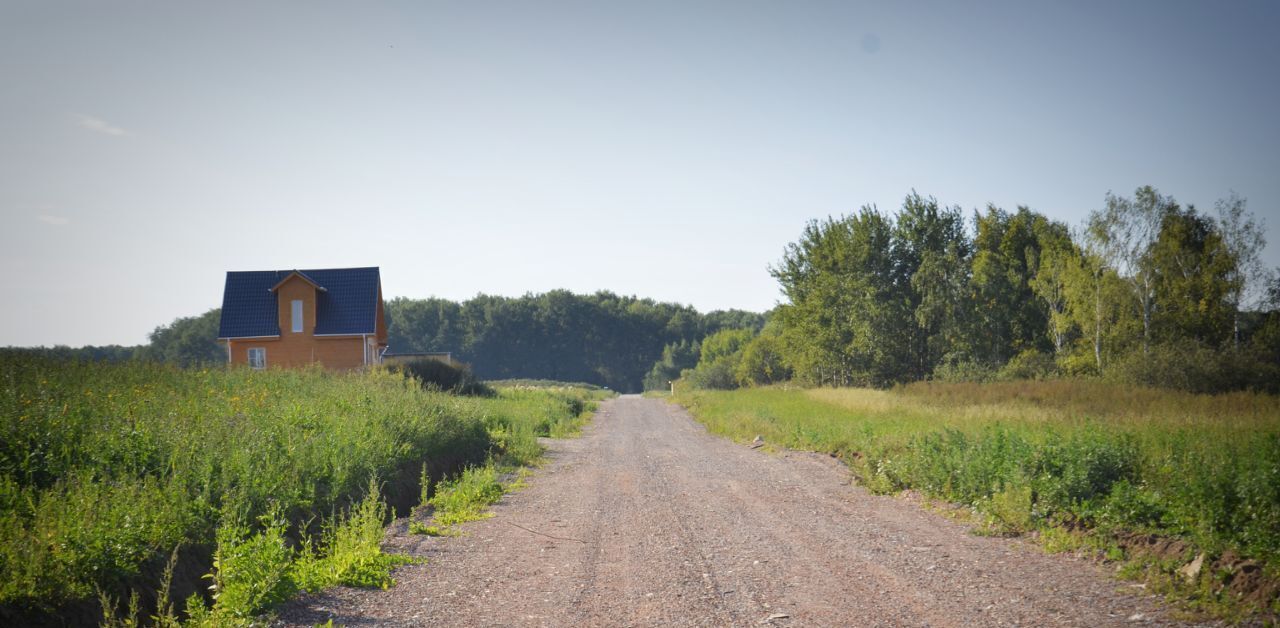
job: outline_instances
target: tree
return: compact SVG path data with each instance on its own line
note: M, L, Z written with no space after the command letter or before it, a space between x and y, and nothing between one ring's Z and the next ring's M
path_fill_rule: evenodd
M780 337L776 326L768 327L743 347L741 358L735 371L735 378L740 386L748 386L765 385L788 380L792 377L792 372L785 359Z
M1100 374L1104 368L1104 345L1121 321L1123 309L1122 299L1125 287L1116 271L1108 263L1107 248L1109 244L1107 234L1091 215L1084 231L1077 239L1082 244L1077 263L1068 266L1066 287L1069 307L1077 323L1089 338L1096 368Z
M678 379L682 371L696 366L700 353L700 343L696 341L681 340L677 343L669 343L664 347L662 358L655 363L644 379L644 390L662 390L667 388L671 381Z
M1048 314L1046 323L1055 355L1062 354L1072 331L1078 324L1073 318L1069 306L1069 283L1073 275L1081 273L1081 254L1069 240L1064 244L1058 244L1042 249L1036 274L1028 283L1033 292L1043 302Z
M1198 213L1192 205L1185 209L1171 208L1163 214L1160 231L1146 258L1155 282L1158 306L1153 316L1153 325L1160 340L1171 341L1194 339L1207 346L1216 346L1229 335L1233 313L1228 297L1231 274L1236 264L1213 220Z
M1045 331L1052 315L1052 306L1041 302L1033 285L1039 270L1043 251L1047 248L1062 248L1071 242L1067 227L1021 205L1011 214L990 204L985 214L976 214L972 279L972 289L976 302L974 312L977 318L974 346L981 349L986 361L993 364L1002 364L1014 355L1027 351L1045 352L1050 348ZM1056 306L1064 306L1062 298Z
M185 366L192 366L216 363L225 363L227 359L226 347L217 342L220 318L220 308L214 308L199 316L177 318L168 325L160 325L148 336L150 344L139 348L135 356L143 359L169 362Z
M914 192L906 197L896 220L894 229L895 275L904 287L909 309L916 325L908 329L910 352L910 375L912 379L921 379L929 375L942 356L953 350L963 322L958 316L966 309L962 306L963 293L959 287L967 281L972 245L965 232L963 217L959 207L941 208L933 197L926 199Z
M1144 353L1149 350L1153 314L1156 304L1156 274L1150 262L1149 252L1157 239L1165 213L1179 209L1176 203L1171 197L1161 196L1152 186L1144 186L1135 190L1134 200L1108 193L1104 210L1093 212L1089 219L1089 230L1098 239L1103 257L1129 287L1134 297L1142 323L1142 344Z
M696 367L682 372L680 377L694 388L715 389L732 389L738 387L738 381L735 375L742 357L743 348L751 341L755 334L750 329L725 329L705 338L701 344L700 358Z
M457 359L471 364L477 376L485 379L536 378L593 383L624 391L640 390L653 373L669 345L694 345L712 329L744 327L759 328L765 318L760 314L739 311L715 312L704 315L690 307L601 291L593 294L575 294L564 289L512 298L482 294L461 303L440 299L393 299L385 304L390 344L394 352L449 351ZM692 362L669 365L662 373L670 376L662 384L696 362L696 354Z
M857 214L808 223L799 241L788 245L781 261L769 271L779 282L787 301L775 310L786 359L800 379L813 384L848 385L855 383L882 385L910 378L909 344L915 325L906 297L910 275L904 274L897 260L893 221L871 206L864 206Z
M1240 316L1242 309L1260 303L1265 296L1264 286L1267 281L1267 274L1261 262L1260 255L1265 245L1265 225L1246 211L1247 201L1232 191L1227 198L1218 200L1215 206L1217 217L1217 225L1224 246L1236 262L1226 275L1228 301L1232 309L1232 346L1238 350L1240 341Z

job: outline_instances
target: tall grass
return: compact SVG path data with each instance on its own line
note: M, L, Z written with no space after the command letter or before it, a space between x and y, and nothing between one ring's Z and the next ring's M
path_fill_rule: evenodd
M145 362L113 365L64 361L0 352L0 620L23 621L52 617L74 622L96 615L98 594L125 600L132 590L154 598L168 556L176 550L183 556L173 580L180 599L199 586L214 557L245 539L286 537L290 548L328 521L346 521L336 514L358 504L369 492L369 478L383 477L383 495L393 507L406 509L418 501L422 469L437 478L495 455L530 461L539 453L535 435L575 419L564 394L503 393L493 399L470 399L424 390L411 380L389 373L334 373L316 369L256 372L245 369L184 370Z
M751 389L732 392L692 391L677 396L711 431L742 440L761 434L767 441L788 447L828 452L841 456L865 485L882 493L910 488L934 497L969 505L1009 532L1056 525L1105 533L1132 531L1180 537L1209 554L1233 552L1262 561L1272 575L1280 574L1280 397L1247 393L1206 396L1079 381L1049 381L982 384L915 384L888 391L856 389Z

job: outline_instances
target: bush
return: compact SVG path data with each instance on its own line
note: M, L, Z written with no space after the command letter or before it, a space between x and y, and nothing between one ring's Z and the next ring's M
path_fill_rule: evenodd
M1090 351L1078 351L1067 353L1058 357L1056 364L1059 371L1065 376L1085 378L1096 377L1099 373L1096 358L1090 347Z
M1057 365L1052 356L1033 350L1027 350L1016 355L997 372L997 378L1003 380L1010 380L1033 379L1038 380L1047 379L1058 374Z
M741 358L735 370L735 377L741 386L764 385L785 381L791 379L792 371L783 359L781 343L777 336L761 334L746 344L741 353Z
M455 366L431 359L417 359L408 362L389 366L390 370L418 380L424 388L461 395L490 397L496 394L494 390L476 378L467 366Z
M1105 370L1104 377L1115 382L1198 393L1217 393L1241 390L1254 390L1273 393L1280 392L1280 366L1263 360L1255 352L1214 349L1199 343L1186 341L1152 345L1147 353L1137 349L1123 356Z
M945 356L933 372L933 379L945 382L975 382L979 383L992 381L995 377L995 372L990 365L972 358L962 353L950 353Z
M700 364L697 368L684 370L681 375L681 381L696 389L731 390L738 387L734 371L734 365L730 359L723 359L707 364Z

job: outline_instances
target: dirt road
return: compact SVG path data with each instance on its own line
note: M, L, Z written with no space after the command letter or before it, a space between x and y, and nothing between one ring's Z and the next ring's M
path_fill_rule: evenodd
M972 536L964 527L903 499L873 495L849 484L848 474L828 457L804 453L768 454L709 435L682 410L659 400L624 397L605 403L582 439L551 442L551 463L531 477L530 486L503 499L492 519L464 525L465 536L440 539L406 535L398 527L389 542L393 549L427 557L429 564L405 567L396 573L398 585L387 591L339 589L300 600L281 613L288 625L312 625L330 620L343 625L714 626L889 626L1054 625L1097 626L1171 623L1151 598L1120 592L1140 590L1113 579L1093 563L1046 555L1021 541Z

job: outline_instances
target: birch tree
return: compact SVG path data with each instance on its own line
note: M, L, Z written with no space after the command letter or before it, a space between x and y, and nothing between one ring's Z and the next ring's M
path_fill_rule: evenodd
M1156 274L1150 264L1149 253L1158 236L1164 214L1178 207L1172 198L1160 195L1152 186L1144 186L1137 189L1133 200L1107 193L1104 210L1092 212L1088 220L1088 232L1096 241L1097 251L1109 266L1113 267L1133 294L1142 323L1142 343L1144 354L1148 352L1151 338L1152 317L1157 303Z
M1233 347L1238 350L1240 339L1240 316L1242 309L1258 304L1264 295L1267 273L1261 262L1260 255L1265 245L1265 225L1246 210L1247 201L1232 191L1227 198L1218 200L1216 204L1217 226L1225 246L1234 259L1233 268L1227 273L1228 289L1228 300L1233 312L1232 337Z

